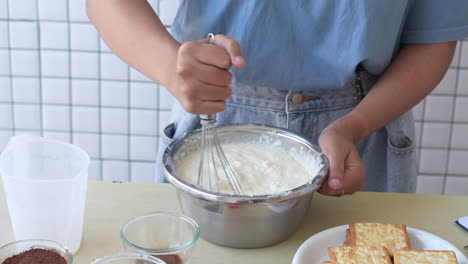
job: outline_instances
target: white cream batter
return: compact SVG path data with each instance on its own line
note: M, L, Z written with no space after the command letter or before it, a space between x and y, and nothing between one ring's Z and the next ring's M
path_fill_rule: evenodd
M304 148L284 150L274 143L270 144L235 144L222 144L223 149L230 164L236 173L245 195L267 195L290 190L300 186L312 180L314 176L318 173L321 167L317 153L312 153ZM183 179L197 186L200 158L200 150L189 154L178 161L175 170ZM218 169L221 174L220 187L219 192L224 193L233 193L224 174L222 169ZM202 188L209 189L207 182Z

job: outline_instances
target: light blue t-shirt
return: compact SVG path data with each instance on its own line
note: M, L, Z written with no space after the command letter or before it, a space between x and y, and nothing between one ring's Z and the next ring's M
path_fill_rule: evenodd
M238 41L248 65L241 69L232 69L237 83L284 89L305 90L340 88L353 77L356 66L361 62L371 74L380 74L387 68L402 43L436 43L463 39L468 36L468 0L183 0L173 25L172 34L180 42L206 38L207 33L224 34Z

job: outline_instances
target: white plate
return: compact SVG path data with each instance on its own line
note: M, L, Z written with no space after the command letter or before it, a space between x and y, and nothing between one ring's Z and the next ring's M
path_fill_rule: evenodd
M342 225L319 232L308 239L302 244L296 252L293 259L292 264L319 264L323 261L329 260L327 249L329 247L342 246L346 238L346 229L350 226L346 225ZM412 249L429 250L450 250L455 252L458 260L459 264L468 264L468 260L462 252L449 242L439 237L427 232L413 228L407 226L407 231Z

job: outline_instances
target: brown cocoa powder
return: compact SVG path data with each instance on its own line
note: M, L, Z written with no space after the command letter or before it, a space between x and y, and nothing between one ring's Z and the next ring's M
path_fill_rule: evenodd
M13 256L6 259L2 264L67 264L67 260L56 252L50 250L44 249L34 248L29 250Z

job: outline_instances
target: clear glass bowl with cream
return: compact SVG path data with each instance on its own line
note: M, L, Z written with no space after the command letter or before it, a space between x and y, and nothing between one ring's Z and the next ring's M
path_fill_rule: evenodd
M241 195L232 194L229 188L216 192L200 188L196 183L198 176L198 161L197 154L200 150L201 131L197 130L186 134L168 146L163 156L164 170L167 180L176 188L181 206L184 214L194 219L200 226L201 235L204 239L220 245L238 248L255 248L271 245L284 240L299 226L308 209L314 191L318 189L325 178L329 168L328 161L311 140L297 133L284 129L262 125L248 124L223 125L217 128L217 133L230 164L236 171L245 193Z

